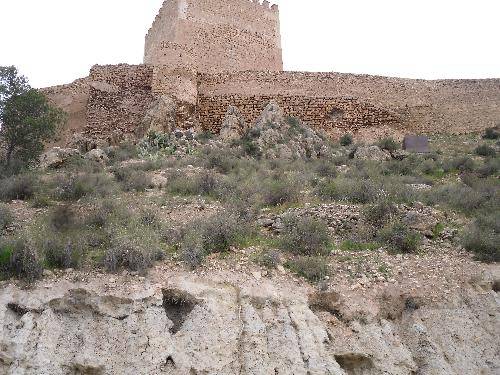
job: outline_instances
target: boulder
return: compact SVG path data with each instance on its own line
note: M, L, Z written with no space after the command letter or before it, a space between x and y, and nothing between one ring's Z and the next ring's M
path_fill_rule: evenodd
M163 95L153 102L147 111L140 128L140 132L139 136L144 136L150 132L163 133L171 133L176 128L177 116L177 111L178 107L176 101L168 95Z
M283 125L285 121L284 120L284 114L282 110L278 104L274 101L270 101L268 105L266 106L261 114L257 120L255 124L255 129L262 129L266 127L266 126L270 124Z
M88 160L102 164L106 164L109 160L109 158L105 152L101 149L97 148L86 153L84 157Z
M358 147L354 155L355 159L365 160L382 161L386 161L391 159L391 155L377 146L373 145L371 146L366 146Z
M220 137L222 141L226 142L235 140L241 138L244 134L247 128L247 125L240 112L237 108L233 106L229 106L225 115L220 132Z
M76 157L81 157L79 150L71 148L65 148L55 147L43 153L40 159L40 167L43 169L56 169L60 168L66 164L71 158Z

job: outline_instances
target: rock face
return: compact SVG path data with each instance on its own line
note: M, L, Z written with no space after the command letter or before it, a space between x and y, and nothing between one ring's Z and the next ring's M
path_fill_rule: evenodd
M176 120L177 116L177 104L174 99L167 95L163 95L153 102L147 111L141 125L140 135L143 136L150 132L165 133L170 133L175 129L177 124Z
M391 159L391 155L378 147L373 145L374 146L369 146L359 147L354 154L354 158L362 160L385 161Z
M43 286L30 290L21 290L11 285L0 289L0 373L5 374L218 374L304 374L322 375L379 374L495 374L500 368L500 358L496 344L500 336L499 317L499 295L491 288L478 293L467 289L456 295L456 302L445 305L421 306L395 294L373 313L358 319L349 316L345 310L345 301L336 293L307 296L295 291L282 291L270 288L268 281L262 280L258 289L179 276L170 277L165 284L151 283L147 280L110 293L101 276L98 284L59 281L47 288ZM113 278L112 282L122 285Z
M108 160L109 162L109 158L105 152L101 149L93 149L86 153L84 157L88 160L91 161L102 164L105 164Z
M228 142L241 138L244 134L247 128L247 125L237 108L233 106L229 106L227 111L221 128L220 135L221 141Z
M40 158L40 167L43 169L56 169L62 167L66 163L67 163L70 158L77 156L81 156L77 149L67 148L54 147L43 154Z
M294 118L285 118L282 110L275 102L271 101L265 108L251 129L247 132L246 139L247 144L251 144L255 151L265 158L270 159L281 158L285 159L306 158L316 158L327 154L328 152L324 137L321 136L299 120Z

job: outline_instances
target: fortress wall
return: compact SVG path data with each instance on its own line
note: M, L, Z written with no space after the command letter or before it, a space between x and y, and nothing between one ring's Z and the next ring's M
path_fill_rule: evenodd
M155 65L165 65L171 68L185 68L203 72L258 70L281 71L282 67L279 15L277 6L269 7L269 3L262 4L247 0L231 0L224 2L213 0L178 0L173 2L166 1L147 36L144 63Z
M188 103L195 106L197 102L197 73L191 70L183 69L172 69L167 66L158 66L153 68L152 83L152 91L153 95L158 96L165 94L169 95L181 102Z
M297 96L268 95L248 96L230 95L212 96L199 95L198 112L202 128L216 133L219 131L228 107L232 105L238 108L247 123L253 123L271 99L276 101L287 116L298 118L315 128L325 130L331 137L338 137L348 132L355 133L365 133L376 128L378 132L392 128L396 129L400 126L401 120L397 114L356 99L347 97L319 97Z
M112 66L94 66L90 73L90 88L89 99L87 107L85 136L91 139L100 139L112 144L124 139L132 138L153 100L151 81L152 83L153 67L142 65L133 66L129 65L114 65Z
M68 85L55 87L42 90L52 102L69 113L69 125L61 135L66 144L73 134L80 133L89 140L98 140L113 144L125 139L135 138L135 133L155 98L162 95L173 96L179 103L178 127L194 126L197 119L203 128L217 132L220 128L228 106L233 105L239 108L248 123L254 122L269 101L275 99L287 115L299 118L314 127L325 131L333 137L337 137L347 132L352 132L361 140L369 140L387 135L400 136L406 133L465 133L483 130L500 122L500 79L428 81L328 73L272 72L250 72L207 74L198 74L188 69L176 69L166 66L128 65L94 66L89 77Z
M324 98L355 98L356 102L396 114L399 120L399 127L404 128L406 132L421 133L465 133L482 130L495 125L500 121L500 79L470 80L445 80L429 81L334 73L278 72L232 72L234 73L199 74L199 97L212 98L216 101L221 97L233 96L250 98L256 95L270 98L289 97ZM315 125L323 128L331 133L337 132L330 122L315 120ZM302 117L307 117L307 105L303 110ZM373 126L379 126L374 121ZM361 114L364 108L360 107Z
M145 48L144 63L152 63L159 58L158 51L162 42L169 40L173 41L175 38L177 23L179 16L179 8L181 5L181 0L169 0L164 2L145 38Z
M48 99L51 104L65 111L67 115L67 122L64 128L60 131L56 141L47 146L64 146L73 134L80 132L86 127L86 115L90 92L89 77L76 80L70 84L51 87L40 90Z

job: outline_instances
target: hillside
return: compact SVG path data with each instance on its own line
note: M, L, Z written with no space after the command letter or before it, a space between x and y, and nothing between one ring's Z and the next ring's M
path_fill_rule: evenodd
M46 152L35 170L0 180L0 322L0 373L12 374L494 374L500 370L499 337L500 244L498 223L499 189L498 128L483 134L431 136L429 152L418 154L402 150L399 143L387 137L371 144L354 143L346 134L338 143L296 118L286 116L278 104L271 102L254 122L248 123L235 107L226 112L219 135L174 128L167 132L154 131L158 119L152 113L145 125L146 137L137 142L86 150L54 148Z

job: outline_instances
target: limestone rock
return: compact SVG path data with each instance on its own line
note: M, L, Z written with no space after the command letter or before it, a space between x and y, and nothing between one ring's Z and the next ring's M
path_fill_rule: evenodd
M500 367L500 361L495 344L499 337L497 293L490 284L488 293L465 289L456 295L456 302L430 305L413 303L410 297L395 291L379 302L381 310L372 317L348 312L350 300L330 291L316 293L308 298L292 285L288 290L275 287L265 278L253 281L257 288L197 278L186 275L171 276L163 283L139 282L120 286L128 276L117 276L116 288L109 290L99 275L96 280L77 284L61 280L27 289L21 289L11 284L0 289L0 374L42 374L207 374L212 375L310 374L314 375L379 374L407 375L412 373L433 374L493 374Z
M84 155L85 159L98 163L102 164L106 164L109 160L109 158L105 152L101 149L98 148L96 149L91 150Z
M177 122L177 113L178 105L174 99L167 95L163 95L153 102L147 111L141 125L141 132L140 136L144 136L150 132L165 133L170 133L176 128Z
M237 108L233 106L229 106L224 118L222 126L220 132L220 137L222 141L227 142L235 140L241 138L244 134L247 128L247 125L241 114Z
M323 137L306 125L297 119L289 118L285 118L283 111L276 102L271 101L265 108L253 126L248 132L250 140L264 158L271 159L280 158L284 159L307 158L316 158L327 154L329 150Z
M354 155L354 158L362 160L385 161L391 159L391 155L387 152L379 148L378 146L373 145L371 146L366 146L358 147Z
M40 159L40 167L43 169L56 169L60 168L72 158L81 156L80 152L76 149L55 147L43 153Z
M270 101L261 114L257 120L254 128L260 129L264 128L269 124L284 124L284 114L282 110L278 104L274 101Z

